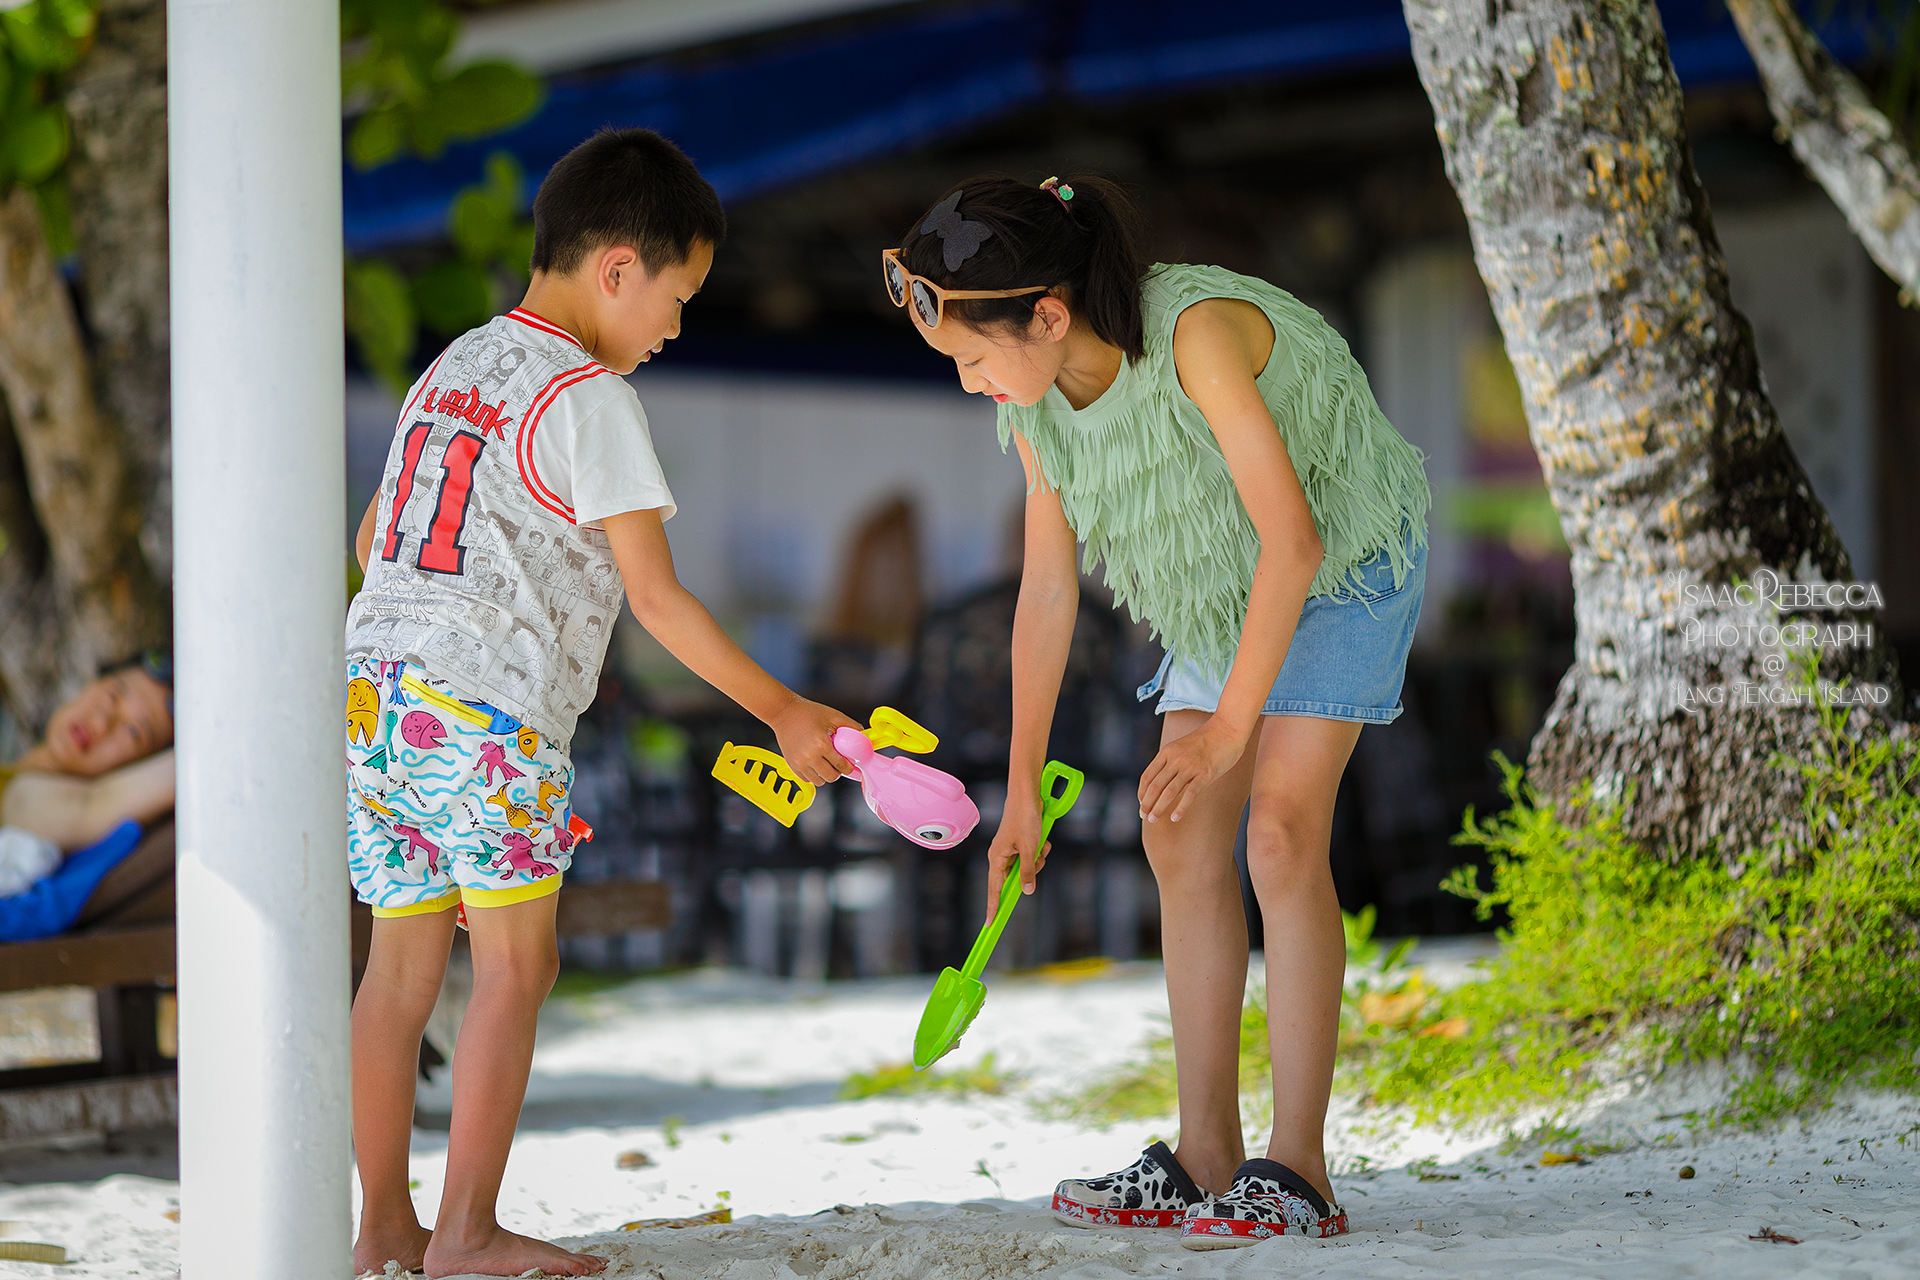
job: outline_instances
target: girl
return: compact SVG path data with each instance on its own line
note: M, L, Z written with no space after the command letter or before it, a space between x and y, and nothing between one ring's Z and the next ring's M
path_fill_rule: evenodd
M1127 1170L1058 1184L1054 1213L1077 1225L1178 1226L1190 1248L1236 1247L1285 1231L1326 1237L1347 1230L1324 1163L1323 1130L1333 1071L1345 948L1328 858L1335 790L1362 725L1393 721L1424 583L1426 485L1421 456L1386 422L1345 342L1316 312L1271 284L1211 266L1145 264L1134 212L1116 185L1094 177L1031 186L991 174L954 188L882 259L887 288L929 345L955 361L963 387L998 402L1000 442L1014 441L1028 478L1025 567L1013 631L1013 729L1006 812L990 850L989 903L1015 866L1027 894L1042 863L1038 785L1077 606L1076 537L1116 594L1167 643L1167 656L1139 698L1160 694L1161 749L1138 783L1145 848L1160 889L1163 945L1178 1075L1179 1149L1155 1143ZM1275 1125L1264 1158L1245 1160L1237 1098L1238 1032L1249 945L1233 848L1249 800L1248 867L1264 917Z

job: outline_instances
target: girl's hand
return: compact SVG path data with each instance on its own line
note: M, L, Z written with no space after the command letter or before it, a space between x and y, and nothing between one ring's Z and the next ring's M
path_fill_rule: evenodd
M852 766L832 747L831 736L838 727L863 728L857 721L823 704L796 697L788 706L769 721L776 735L781 754L800 777L814 786L822 786L849 772Z
M1138 790L1141 817L1150 823L1170 815L1171 821L1178 822L1196 795L1236 766L1245 751L1246 739L1224 724L1218 715L1213 715L1197 730L1165 745L1143 773Z
M998 909L1004 881L1009 872L1018 871L1023 893L1031 894L1034 890L1035 875L1044 865L1050 844L1040 845L1042 822L1039 806L1033 803L1017 803L1010 798L997 833L989 849L988 870L987 921L991 921Z

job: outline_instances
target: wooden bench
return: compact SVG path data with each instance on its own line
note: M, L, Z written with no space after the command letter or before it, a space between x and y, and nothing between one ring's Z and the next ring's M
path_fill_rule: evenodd
M171 1124L177 1112L173 1060L162 1053L160 1024L176 971L174 828L170 819L154 827L90 895L73 930L48 939L0 944L0 993L66 986L90 987L96 994L101 1058L93 1062L0 1070L0 1141L78 1130L119 1130ZM670 924L671 902L666 884L655 881L569 882L559 893L556 928L562 938L602 936ZM351 913L353 983L364 969L372 930L371 910L356 902Z

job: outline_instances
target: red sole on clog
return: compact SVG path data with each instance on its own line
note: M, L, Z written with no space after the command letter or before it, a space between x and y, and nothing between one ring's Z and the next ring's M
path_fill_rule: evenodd
M1326 1238L1346 1233L1348 1229L1347 1216L1341 1213L1307 1226L1291 1226L1234 1219L1212 1218L1185 1219L1181 1224L1181 1243L1188 1248L1199 1250L1245 1247L1282 1234L1302 1235L1311 1238Z
M1183 1209L1153 1210L1135 1210L1085 1205L1056 1193L1051 1204L1055 1217L1068 1225L1084 1227L1121 1227L1170 1228L1180 1225L1184 1214Z

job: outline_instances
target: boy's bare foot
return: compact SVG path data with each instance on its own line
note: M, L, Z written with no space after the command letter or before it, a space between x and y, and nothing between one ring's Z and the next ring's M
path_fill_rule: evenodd
M495 1225L489 1234L455 1242L443 1232L434 1236L426 1251L424 1270L429 1277L474 1275L518 1277L535 1268L549 1276L584 1276L597 1274L608 1265L608 1259L596 1255L572 1253L553 1244L509 1232Z
M380 1229L364 1224L353 1250L353 1263L356 1276L371 1272L377 1275L383 1274L389 1261L398 1263L402 1271L419 1271L423 1269L425 1253L432 1237L431 1232L415 1223Z

